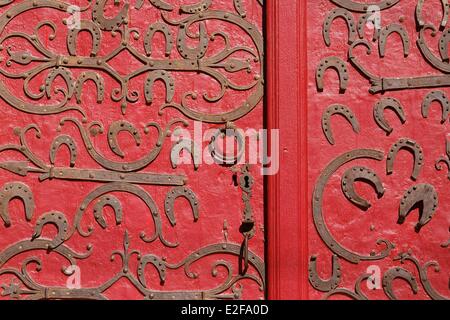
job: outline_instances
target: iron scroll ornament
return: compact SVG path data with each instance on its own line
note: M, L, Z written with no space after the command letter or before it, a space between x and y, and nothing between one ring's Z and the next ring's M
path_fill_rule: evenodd
M171 248L179 245L168 241L162 235L162 218L154 201L148 192L139 186L139 182L116 181L112 180L91 191L77 208L72 226L64 213L53 211L45 213L38 218L29 239L13 244L0 253L0 275L11 275L22 283L22 287L14 281L9 284L2 284L2 295L14 298L41 299L106 299L104 292L124 277L147 299L238 299L242 297L243 286L239 284L242 280L249 280L256 283L262 293L265 287L264 261L250 250L248 243L243 253L243 246L227 242L208 245L192 253L179 263L168 263L164 258L149 254L143 255L135 250L129 250L129 231L125 231L123 251L114 251L111 256L113 262L116 255L122 258L122 270L102 285L94 288L70 289L66 287L50 287L39 284L31 277L27 269L32 264L36 265L37 271L41 270L42 262L39 258L32 256L24 259L20 270L9 267L1 268L11 259L25 252L46 251L48 255L55 254L62 256L73 266L77 264L77 259L87 259L96 248L90 244L86 247L86 253L78 253L69 248L66 244L75 234L90 238L95 228L90 224L86 230L81 226L82 218L87 214L91 214L90 206L96 223L103 229L109 228L103 216L104 206L110 206L113 210L116 225L120 225L124 219L122 204L112 193L123 192L141 199L146 205L153 220L154 232L149 236L143 231L138 235L141 240L148 243L158 240L165 246ZM220 268L228 272L225 281L213 289L201 291L158 291L147 287L145 280L145 266L152 263L157 269L161 282L165 281L170 270L184 269L186 276L191 279L196 279L199 275L190 271L189 266L205 257L218 254L221 258L213 264L212 276L217 277ZM26 221L32 221L36 210L33 193L30 187L20 182L6 183L0 191L0 214L7 228L12 228L8 207L10 200L17 199L23 201ZM167 217L173 228L175 221L173 202L179 197L184 197L190 202L195 222L199 217L199 202L195 194L176 176L155 175L152 182L141 180L140 184L166 184L174 186L167 194L165 212ZM6 145L3 150L13 150L26 157L33 167L26 161L3 163L1 167L19 175L25 175L32 171L46 175L44 161L36 157L26 140L25 133L31 129L39 131L33 124L17 132L21 145ZM252 228L243 232L247 239L254 235L254 224L250 196L253 180L246 165L242 170L241 185L245 207L243 223L252 223ZM51 223L57 230L56 236L50 240L42 236L42 230ZM134 254L140 263L135 274L130 272L128 264ZM232 261L223 260L224 256L234 256L236 264L239 260L239 268L233 267ZM116 176L112 170L110 175L104 175L105 179ZM245 269L241 270L241 260L244 260ZM63 272L70 277L70 273L63 268ZM61 169L55 169L56 177ZM67 136L63 136L65 141L70 140ZM83 172L83 169L69 168ZM83 179L82 175L73 179Z
M10 284L1 283L0 295L12 298L39 299L106 299L105 291L122 279L127 279L145 299L239 299L243 297L243 283L253 282L263 295L265 284L264 261L252 251L247 241L254 235L254 228L242 231L246 245L227 242L213 243L192 252L179 262L170 262L164 257L131 249L131 242L137 240L124 226L128 215L116 193L138 198L144 203L147 210L143 227L137 238L144 243L159 241L168 250L179 245L164 238L162 226L166 218L172 228L176 225L174 202L181 197L187 199L191 207L194 223L202 216L201 200L189 187L185 174L150 172L153 162L160 156L172 126L189 124L186 119L218 124L227 123L244 117L262 101L264 81L262 34L255 23L247 18L247 3L233 0L234 11L216 10L210 0L180 6L180 16L170 2L155 0L145 1L137 0L133 5L114 0L119 9L115 18L105 15L106 0L96 0L79 9L88 20L81 20L80 30L68 30L65 49L60 52L44 45L57 36L58 24L50 20L39 21L32 32L8 28L26 12L45 8L61 16L64 25L70 4L54 0L23 1L5 8L0 18L0 54L5 56L0 71L1 77L23 84L23 94L14 95L5 81L0 84L0 95L6 103L20 112L43 116L75 111L82 117L73 116L74 112L60 119L58 134L48 148L49 160L38 157L26 139L33 131L38 139L42 133L36 123L15 130L19 143L0 146L0 153L15 153L20 159L1 161L0 168L21 177L36 176L40 181L63 180L101 183L90 191L78 206L72 223L63 212L51 211L37 217L32 188L19 182L6 183L0 191L1 216L7 228L13 228L8 210L9 200L18 198L25 204L25 220L36 222L29 239L13 244L0 253L0 275L14 278ZM71 265L89 258L96 248L95 244L86 246L85 253L77 253L66 244L74 235L89 238L98 228L109 229L115 225L124 229L123 249L111 253L111 261L122 258L122 268L115 276L99 286L79 289L46 286L33 279L28 269L34 264L38 273L44 264L38 256L41 252L62 257ZM170 119L164 126L158 121L149 122L142 128L124 119L107 124L90 119L89 109L85 108L86 82L93 82L95 90L92 94L98 103L104 103L107 98L118 104L123 115L128 111L131 104L155 105L154 83L162 81L165 88L164 104L156 107L161 117L166 108L177 109L185 119ZM151 264L156 268L158 277L162 283L169 281L171 271L183 270L189 280L203 275L190 271L191 265L217 256L210 273L213 278L225 275L223 283L211 289L195 291L164 291L153 289L145 281ZM203 93L201 87L185 92L177 82L176 73L192 73L208 77L218 84L218 93ZM118 142L118 136L123 133L129 134L139 148L149 136L157 137L143 158L130 160ZM141 30L130 27L129 18L131 10L140 10L145 6L158 10L160 19ZM111 62L124 51L140 63L140 67L124 75L114 68ZM215 21L241 30L245 44L236 44L225 31L206 28L207 21ZM168 187L163 212L159 212L156 202L144 187L149 185ZM92 47L88 56L77 56L77 39L81 30L92 38ZM244 218L252 221L251 189L243 181ZM242 101L236 100L225 112L215 111L207 113L199 110L211 110L224 103L226 96L238 92ZM95 145L93 137L106 138L110 151L123 161L114 160L102 153ZM172 146L172 169L176 169L180 146L191 151L198 170L193 143ZM163 34L165 59L156 58L153 38L156 33ZM121 43L106 54L101 48L106 34L119 38ZM82 148L100 168L82 167L78 155ZM36 254L23 260L22 266L16 269L5 264L25 252ZM62 147L69 150L69 163L60 167L55 165L57 156ZM240 72L248 74L252 80L245 84L236 84L231 76ZM17 50L7 42L22 39L32 50ZM130 83L141 74L146 78L140 90L132 90ZM47 240L42 232L49 224L57 228L57 235ZM51 29L50 38L42 40L38 32L44 27ZM213 44L224 44L213 55L207 49ZM111 207L113 220L105 219L105 207ZM17 73L11 67L19 65L29 70ZM87 215L93 216L92 225L83 226ZM107 80L112 80L117 86L108 92ZM31 89L35 81L41 81L38 92ZM134 271L129 268L133 257L138 264ZM76 129L75 134L63 133L69 126ZM246 167L241 176L252 178ZM70 271L63 267L64 275L71 276ZM142 47L136 46L137 40L142 40ZM254 0L262 6L264 0Z
M144 254L136 250L130 249L131 243L129 235L125 230L122 250L114 250L111 255L111 261L115 262L115 257L121 257L121 270L101 285L95 287L76 289L72 289L62 286L50 286L43 285L33 279L28 270L30 265L34 264L38 273L42 268L42 261L37 257L32 256L24 259L20 268L9 267L0 269L0 276L9 275L19 281L12 281L8 284L1 284L1 295L15 299L24 297L29 300L54 299L73 299L106 300L104 292L123 278L127 279L140 293L145 300L178 300L182 299L195 300L224 299L241 299L243 287L238 285L239 281L248 280L256 283L262 292L265 285L264 262L251 252L249 253L250 263L256 272L240 275L235 273L232 264L224 260L218 260L212 264L212 276L217 277L220 267L226 271L225 280L219 285L212 289L195 291L160 291L147 286L144 276L146 264L155 264L158 275L162 282L166 281L166 273L170 270L184 269L185 275L192 280L200 275L190 270L191 265L208 256L219 254L224 255L239 256L240 245L226 243L213 244L199 249L178 263L168 263L164 257L160 258L150 254ZM51 245L51 240L45 239L37 239L35 240L24 240L9 247L0 253L0 267L4 266L9 260L22 253L32 251L48 250ZM73 266L79 261L88 258L94 250L92 246L88 246L85 253L77 253L64 244L60 245L51 250L50 254L59 255ZM129 263L134 256L139 262L137 270L130 270ZM72 272L63 266L62 272L70 276Z
M419 289L419 284L422 286L428 296L434 300L449 300L450 297L443 295L434 288L428 276L428 270L431 269L438 273L440 272L440 265L435 261L429 261L422 265L418 259L413 254L411 250L407 252L402 252L393 258L394 262L400 262L402 266L409 262L414 265L418 273L418 278L410 271L405 268L398 266L391 267L384 273L381 284L384 292L389 299L394 300L399 299L394 292L395 280L400 278L406 281L411 288L413 294L417 294ZM334 296L345 296L355 300L368 300L367 296L362 289L362 283L373 282L373 274L363 274L358 277L356 281L353 289L339 287L340 281L340 277L336 277L334 272L332 279L336 279L333 287L327 288L326 292L321 299L328 299ZM318 277L316 270L310 270L310 277L314 278Z
M336 7L324 16L323 38L325 46L330 46L332 37L332 23L335 18L343 18L348 34L347 61L335 50L318 62L316 73L317 92L324 92L324 72L331 67L337 71L339 79L340 95L344 95L350 86L349 70L346 65L348 61L363 77L369 80L369 93L373 95L382 94L396 90L408 90L430 88L444 88L450 85L448 74L448 46L449 32L447 28L449 7L448 1L441 1L443 13L439 28L424 20L422 12L424 1L418 0L416 7L417 47L426 61L440 73L429 75L397 78L379 76L363 65L355 48L365 47L367 56L372 60L376 52L374 44L378 46L378 56L382 59L388 50L387 40L393 32L400 36L399 48L402 47L404 57L409 59L413 43L412 29L406 27L404 17L400 17L399 21L384 25L377 14L398 4L401 1L383 1L364 3L348 0L330 0ZM361 289L364 282L370 283L374 281L371 274L362 274L356 280L353 289L341 287L341 259L353 263L361 263L365 260L388 260L394 250L394 243L379 239L378 244L385 243L386 249L380 253L372 251L370 257L362 255L342 246L333 236L326 224L322 210L323 201L323 191L330 177L336 175L339 168L348 162L366 157L357 154L366 152L367 160L384 160L381 150L378 158L369 154L377 150L355 149L333 159L323 170L316 183L312 200L313 219L317 232L330 251L333 260L331 277L327 280L321 279L316 269L316 256L312 254L309 272L309 280L314 289L324 292L323 298L327 299L336 296L345 296L353 299L366 300L369 296ZM449 299L433 288L427 276L427 267L434 267L435 272L441 271L437 262L431 261L421 266L418 259L408 252L395 257L393 261L412 261L419 273L419 278L414 277L414 272L398 266L392 267L384 271L380 288L389 299L399 299L394 292L395 279L402 279L409 283L413 294L418 293L421 285L430 299ZM437 189L431 183L410 184L401 194L400 192L397 224L403 224L412 210L419 208L419 218L414 230L419 233L438 212L439 200ZM368 168L360 166L354 166L345 171L341 183L342 191L347 200L362 210L367 210L370 204L356 193L353 184L356 178L373 186L379 198L383 196L385 191L383 183L376 173ZM414 157L414 165L410 180L422 179L421 173L426 165L424 150L416 141L406 137L397 139L388 152L386 163L386 175L393 174L395 160L399 151L404 149ZM392 97L380 97L373 109L373 118L377 126L389 136L394 130L393 126L387 122L384 114L386 109L391 109L399 119L401 124L405 124L407 119L405 109L400 101ZM441 106L441 123L445 129L448 119L449 109L447 96L444 91L430 89L423 97L421 116L425 119L429 117L431 103L437 101ZM448 158L449 142L447 138L446 147L447 155L441 156L436 162L436 170L443 170L446 165L450 169ZM331 133L328 119L322 117L322 127L325 145ZM436 50L429 47L427 42L428 34L438 39L439 46ZM371 23L371 42L366 39L366 27ZM357 119L348 115L354 111L348 108L346 120ZM448 249L448 240L443 242L441 248ZM371 231L375 230L375 226L371 225ZM324 61L332 62L325 66ZM360 38L356 40L355 31ZM436 51L442 56L437 57ZM327 107L324 114L331 108Z
M378 245L385 244L385 249L378 254L366 255L353 252L339 244L334 238L326 225L322 208L322 206L324 191L326 185L331 176L343 165L354 160L363 158L376 160L379 161L383 160L384 156L383 152L375 150L365 149L359 149L344 154L338 157L327 166L318 179L313 194L313 204L312 206L314 222L316 229L324 242L332 252L350 262L355 263L367 260L378 260L387 257L394 246L389 241L381 239L377 241Z
M433 88L446 87L450 86L450 80L447 73L450 71L448 64L448 50L449 29L445 28L447 24L450 6L447 0L442 1L443 16L439 28L423 20L422 15L424 0L418 0L416 6L416 13L415 18L418 31L416 40L417 46L425 60L429 64L440 73L429 75L406 77L384 77L380 75L375 75L360 63L358 57L354 53L356 47L361 46L366 47L368 55L372 55L373 48L370 42L364 39L364 27L369 21L367 17L377 15L376 11L368 12L372 7L379 11L388 9L396 5L400 1L384 1L369 3L357 3L353 1L339 0L329 0L341 8L331 10L330 15L333 16L335 10L340 10L340 16L345 17L350 35L354 35L356 27L361 39L356 41L354 36L349 37L348 60L364 77L368 79L371 85L369 92L373 94L397 90L403 90L425 88ZM373 27L374 31L374 35L373 40L378 42L379 57L383 59L386 49L387 38L393 33L398 33L402 40L405 58L408 55L411 44L410 35L402 24L392 23L383 27L380 25ZM430 33L435 38L438 34L440 28L439 45L437 49L440 54L440 58L434 54L434 49L430 48L426 40L426 33ZM325 22L328 28L324 28L324 40L326 45L329 45L331 34L329 17L325 17ZM361 16L357 27L354 22L355 20L353 14L366 13Z
M389 8L397 4L400 0L386 0L378 1L367 3L360 3L356 1L350 0L331 0L331 3L332 2L339 6L351 11L360 12L366 13L369 7L374 6L378 7L380 10L384 10Z
M88 32L94 40L90 57L76 56L76 39L78 32L69 32L67 36L67 53L53 51L45 46L39 36L38 31L44 26L50 27L54 33L49 40L54 40L57 28L53 21L42 21L36 26L33 35L19 31L0 35L0 47L7 55L6 69L15 64L27 66L33 62L39 64L26 71L16 74L2 68L0 74L9 79L23 79L25 99L12 94L4 83L0 84L0 95L10 106L27 113L46 115L75 110L86 116L86 111L81 108L83 83L91 79L96 85L98 102L102 102L106 93L104 86L104 74L119 85L110 94L111 101L119 103L123 114L127 111L127 104L134 104L145 99L146 104L153 104L153 85L156 80L162 80L166 87L166 102L160 106L160 112L167 108L174 108L191 119L212 123L224 123L236 120L251 112L262 99L264 90L263 57L263 45L262 36L257 27L246 19L241 5L240 14L212 9L207 5L203 6L182 7L187 16L177 22L167 15L169 8L153 1L149 3L161 11L161 21L148 27L142 49L134 46L131 42L140 38L143 31L128 27L129 4L125 4L116 17L109 19L104 18L105 0L98 0L80 10L92 10L92 20L81 20L81 29ZM209 104L218 104L227 93L241 91L247 94L245 100L231 111L212 113L199 112L192 105L200 94L196 91L181 92L181 101L175 101L173 97L177 87L171 74L175 72L188 72L205 75L217 82L220 88L219 93L212 95L205 93L201 95L203 102ZM14 5L0 16L0 30L4 30L7 25L26 11L46 8L64 13L68 10L69 4L55 0L34 0ZM207 32L204 22L210 20L222 21L237 27L245 33L251 41L254 47L232 46L228 35L221 31ZM126 75L122 75L109 63L122 52L128 52L142 66ZM175 56L172 47L176 47L180 59L157 59L152 57L151 44L155 32L163 32L166 42L166 54ZM106 32L120 34L121 44L109 53L101 55L98 52L102 45L102 35ZM30 51L14 51L7 43L20 38L41 55L34 57ZM253 74L253 80L247 84L237 84L226 76L230 74L242 71ZM62 97L59 102L46 103L47 99L54 100L51 88L56 77L62 77L66 87L57 87L55 92ZM142 92L129 90L129 83L139 75L147 75ZM225 44L221 51L211 56L207 53L208 43L221 38ZM38 93L32 91L29 86L34 79L47 72L47 76ZM199 40L199 46L193 49L185 43L191 38ZM199 34L191 34L191 26L198 26ZM89 69L78 76L73 72L80 69ZM233 57L238 53L247 55L246 59ZM132 10L140 10L141 5Z

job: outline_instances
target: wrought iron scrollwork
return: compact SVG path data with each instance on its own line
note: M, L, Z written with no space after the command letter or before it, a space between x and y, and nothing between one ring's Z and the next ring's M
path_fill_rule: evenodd
M417 258L413 256L412 251L407 251L409 252L404 252L399 254L394 260L399 261L403 264L409 261L413 263L419 273L419 277L422 285L429 296L434 300L449 300L450 298L442 295L435 290L429 280L427 273L430 267L434 267L435 272L440 272L439 264L435 261L430 261L426 263L422 266Z
M450 180L450 140L447 139L446 142L446 154L445 156L441 156L436 162L436 170L440 171L443 170L442 164L444 164L447 166L448 170L448 177Z
M369 279L370 275L371 274L363 274L356 280L355 285L355 289L353 290L348 289L344 288L335 288L326 293L321 299L326 300L333 296L340 295L346 296L354 300L368 300L367 296L364 294L361 288L361 284L368 279Z
M414 294L417 294L418 290L418 285L416 280L414 276L407 270L403 268L397 267L389 269L384 275L383 278L383 287L384 291L388 297L392 300L397 300L397 298L393 291L393 281L399 278L404 280L408 282L412 289Z
M450 112L448 94L444 89L450 86L448 46L450 33L447 25L450 7L448 0L442 1L442 17L437 27L424 19L424 0L415 0L415 18L417 33L413 34L403 15L383 26L380 15L394 6L400 7L400 0L386 1L360 2L349 0L330 0L335 6L324 16L323 27L324 48L330 46L333 35L331 25L336 18L344 18L346 25L343 30L349 34L347 61L341 57L336 49L324 52L325 58L319 57L316 72L318 98L324 91L324 72L333 67L339 74L340 92L335 94L345 96L352 72L347 66L347 62L368 81L368 92L373 96L391 91L436 88L421 94L420 102L407 109L406 100L401 102L398 98L378 96L373 108L373 119L376 125L389 136L395 131L386 114L386 109L392 110L402 125L406 125L408 110L408 121L414 110L419 119L429 119L432 103L437 102L441 105L441 123L445 130ZM312 207L313 221L319 236L332 254L332 275L328 280L320 279L315 255L310 257L309 280L313 289L324 293L322 298L327 299L337 296L360 300L369 299L368 295L362 290L362 283L368 283L370 288L381 290L387 298L394 300L400 298L395 289L397 279L404 279L411 288L411 294L421 294L420 285L430 298L438 300L449 299L433 287L427 275L428 268L433 267L436 273L442 272L437 261L430 261L422 265L411 251L398 253L394 239L381 232L388 240L378 240L377 244L384 244L385 248L379 254L374 250L368 255L357 253L340 243L334 234L331 221L326 219L324 210L327 196L324 189L332 182L332 178L340 177L342 194L348 202L364 212L371 209L372 203L356 191L355 182L360 181L372 186L381 202L385 200L387 194L394 195L378 171L369 166L372 161L386 161L386 176L394 175L394 164L400 150L405 150L413 156L412 181L428 178L429 172L425 166L428 160L425 155L427 147L408 137L396 137L393 142L389 140L387 150L353 148L329 161L317 178L312 197ZM400 183L407 183L396 196L395 204L399 211L390 221L401 225L412 219L409 215L413 210L418 210L418 218L414 228L417 233L422 232L445 213L440 211L442 195L436 181L431 177L429 182L411 183L410 179L403 179ZM395 44L386 45L393 33L397 33L400 39L395 52L403 52L403 59L412 59L410 53L415 49L436 72L418 76L386 77L377 74L362 63L378 58L383 59ZM340 114L351 124L355 132L363 134L352 110L338 103L330 105L330 92L325 92L328 107L324 106L321 124L324 136L321 147L332 144L326 148L336 148L330 125L331 115ZM376 284L374 275L365 272L355 279L354 288L343 287L339 280L344 272L340 267L340 258L357 265L369 261L378 270L380 283ZM441 171L446 167L450 170L450 141L447 136L444 155L436 159L436 170ZM450 241L439 239L439 250L448 249ZM429 44L432 36L439 45L433 49ZM406 269L407 262L411 262L417 270ZM366 27L371 29L370 39L366 39ZM402 266L392 266L392 260L401 262ZM367 57L359 56L358 49L365 51ZM364 163L358 166L353 163L358 160ZM373 223L370 227L371 232L376 230ZM387 20L389 15L383 15L383 22ZM359 99L352 92L351 99ZM417 48L412 48L415 39ZM334 189L331 196L337 197ZM378 53L374 46L377 41ZM383 263L390 259L388 266ZM399 127L395 132L405 129Z
M339 6L351 11L358 12L367 12L367 9L371 6L375 6L379 8L380 10L384 10L389 8L397 4L400 0L384 0L376 2L364 3L357 2L352 0L331 0L331 3L332 2Z
M313 216L315 226L322 239L332 252L350 262L355 263L366 260L378 260L387 257L394 246L387 240L381 239L377 241L378 246L384 244L385 248L380 253L367 255L356 253L346 248L336 241L336 240L331 234L325 222L322 206L325 186L330 178L340 167L349 162L359 159L370 159L380 161L384 158L383 153L377 150L363 149L359 149L343 154L330 163L320 176L316 184L313 194Z
M163 21L150 25L146 31L144 39L144 55L129 40L139 38L141 32L128 26L130 5L125 3L115 17L107 19L104 13L106 1L102 0L92 4L92 8L86 7L82 11L92 10L92 20L81 20L80 28L70 29L67 38L67 53L57 52L47 47L37 33L42 26L51 26L55 34L57 26L51 21L42 21L32 35L21 31L0 34L0 47L7 55L6 69L0 69L0 74L6 78L23 79L25 98L14 95L4 82L0 87L0 96L13 107L24 112L44 115L76 110L86 117L86 112L82 106L82 86L88 80L92 80L97 85L97 102L102 102L105 94L104 75L109 77L119 85L109 94L112 100L119 103L123 114L127 109L127 105L137 103L143 96L148 104L153 102L152 86L155 80L163 80L166 87L166 103L160 106L161 110L170 107L178 110L189 118L214 123L224 123L238 119L250 112L263 98L263 43L261 33L252 23L245 19L244 7L240 1L235 2L237 13L215 10L210 8L211 1L203 1L189 5L181 5L180 11L188 15L179 21L172 20L163 13L174 10L171 4L157 0L149 3L160 10ZM173 101L177 86L172 76L173 72L189 72L202 74L216 81L220 86L220 91L215 97L205 93L202 100L206 103L218 103L227 92L239 91L248 92L248 97L231 111L220 113L203 113L193 106L198 92L183 92L181 101ZM69 4L53 0L39 0L32 2L25 2L17 4L6 10L0 18L0 30L4 30L6 25L26 11L46 8L64 13L68 11ZM222 32L207 32L204 22L209 20L216 20L236 26L251 39L253 47L233 46L228 35ZM152 40L155 32L160 32L164 34L166 44L165 55L170 57L175 46L182 59L160 59L152 58ZM142 66L126 75L121 75L110 62L123 52L129 53ZM76 55L76 39L80 31L87 31L92 37L92 46L90 57ZM99 54L105 32L120 33L121 44L114 50L106 54ZM243 71L254 74L254 80L247 84L235 84L226 74ZM226 44L222 50L210 57L206 52L209 43L216 38L222 38ZM147 80L142 93L129 90L129 83L140 75L147 75ZM63 98L58 102L47 104L43 98L45 93L47 99L55 100L52 88L56 76L63 79L65 87L57 87L55 91ZM29 84L41 75L47 73L43 91L35 94ZM30 46L30 50L16 51L7 43L19 39L24 40ZM15 64L29 66L29 70L19 73L7 71ZM198 48L191 48L186 43L189 38L199 38ZM191 26L199 26L199 35L192 35L189 31ZM78 68L91 69L77 76L75 72ZM236 54L248 55L246 59L236 58ZM31 48L42 56L33 56L30 52ZM141 3L133 10L138 10L145 4ZM76 98L75 104L73 100L74 94ZM32 61L38 65L32 66Z
M138 240L143 244L159 242L169 251L178 246L179 242L169 241L165 234L176 227L175 200L185 197L192 210L194 224L201 218L201 199L188 184L187 175L175 173L182 150L191 153L195 170L199 169L201 145L187 138L173 144L168 172L152 172L156 160L160 158L174 127L187 127L192 120L225 125L244 117L261 103L264 92L264 53L262 32L256 22L246 18L250 3L234 0L230 10L225 11L210 0L176 4L167 0L137 0L134 4L114 0L117 11L112 17L107 12L108 0L96 0L79 9L83 14L79 28L69 28L67 16L71 4L55 0L36 0L17 3L7 7L12 1L3 1L0 19L0 54L3 58L0 68L0 97L15 111L42 116L33 118L36 122L14 130L18 141L0 146L0 169L21 177L37 176L39 182L63 181L96 183L72 212L48 211L38 216L32 186L18 181L5 183L0 190L0 214L6 228L13 228L8 205L15 198L23 202L26 223L33 226L28 239L22 240L0 251L0 276L8 276L10 283L0 282L0 294L5 297L31 299L107 299L106 291L124 278L146 299L239 299L243 297L243 283L254 283L263 297L265 288L265 262L253 252L249 240L256 234L252 198L254 180L248 165L241 168L241 187L244 210L240 232L245 240L237 244L228 241L201 246L177 261L132 247ZM38 254L57 256L72 266L91 257L97 244L88 244L83 254L73 250L69 244L75 236L93 240L96 229L124 229L122 247L110 253L111 262L120 266L119 271L99 286L73 288L43 285L33 277L32 265L38 273L45 262ZM148 280L151 275L147 266L153 266L162 285L170 281L172 273L183 271L188 281L208 274L195 272L194 264L212 262L210 276L222 282L209 289L172 291L153 287ZM28 140L33 132L37 140L43 136L41 121L46 121L45 116L64 113L56 127L57 133L47 150L36 150ZM120 118L108 123L91 118L93 112L87 102L92 96L98 104L112 101L121 111ZM46 9L59 21L43 18L31 31L17 30L11 22L21 19L23 13ZM124 199L125 195L144 204L138 237L132 236L126 222L130 217ZM139 124L124 117L131 104L156 108L158 119ZM203 86L186 89L176 76L181 73L207 78L219 88L207 92ZM144 26L131 26L130 19L133 10L144 10L146 6L157 11L159 18ZM144 155L134 160L118 139L123 134L129 135ZM147 186L165 187L164 212L160 213L159 206ZM120 73L115 62L124 52L137 67ZM60 33L57 21L67 25L64 47L58 49L50 44ZM87 54L81 54L79 44L80 33L85 33L92 41ZM25 252L33 255L23 259L20 268L7 264L14 258L20 257ZM163 100L158 100L155 87L158 81L165 87ZM163 113L169 108L177 110L181 117L168 119ZM69 151L68 163L61 165L58 160L62 149ZM239 41L235 41L228 29L240 31ZM117 45L105 44L109 36L118 39ZM42 28L51 30L48 39L42 39ZM131 83L140 77L144 79L136 90ZM49 239L46 232L50 225L57 230ZM15 40L23 42L25 48L18 49L12 44ZM156 45L162 45L163 58L157 57ZM107 152L97 145L98 139L104 139ZM82 153L86 153L92 165L84 165ZM73 272L65 266L61 269L64 275L71 276ZM155 33L161 34L163 41L156 43ZM258 6L263 5L263 0L255 0ZM43 158L41 151L48 154L48 159ZM217 23L228 27L217 29ZM226 111L221 111L221 105L227 105ZM87 89L87 82L95 85ZM156 101L164 101L156 107Z
M14 298L25 297L32 300L43 299L106 299L104 292L120 280L124 278L129 280L141 294L144 299L173 300L184 299L198 300L205 299L240 299L242 292L242 288L237 286L238 282L246 279L255 282L263 291L265 278L263 261L253 253L249 252L249 262L255 270L253 274L237 275L233 272L232 264L221 259L212 265L212 275L217 277L218 267L226 269L226 277L222 284L210 290L184 292L180 291L166 292L160 291L147 286L144 276L146 264L150 263L157 267L159 276L164 283L167 273L171 270L184 269L187 278L196 279L199 275L190 270L191 265L208 256L219 254L235 256L239 255L239 246L225 243L221 244L216 244L201 248L178 263L168 263L166 259L149 254L145 255L138 251L130 249L131 243L129 234L125 231L122 249L113 251L110 261L115 262L115 257L120 257L122 266L119 272L106 282L96 287L76 289L69 289L65 287L51 287L45 286L33 279L27 269L29 265L35 264L37 272L41 270L42 262L38 257L31 257L24 260L20 269L7 267L0 270L0 275L12 275L19 283L12 281L10 285L2 284L2 295ZM20 253L33 250L47 250L52 242L44 239L38 239L33 241L26 240L18 243L8 248L0 254L0 262L1 266ZM63 257L72 265L76 265L76 261L86 259L92 254L92 247L85 253L81 254L72 250L64 244L61 244L50 251ZM136 271L130 269L129 262L135 256L139 263ZM232 294L225 292L231 288Z

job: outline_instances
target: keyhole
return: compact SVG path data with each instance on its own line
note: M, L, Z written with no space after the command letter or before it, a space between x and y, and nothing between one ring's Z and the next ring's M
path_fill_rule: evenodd
M245 176L244 179L244 186L247 190L250 186L250 178L247 176Z

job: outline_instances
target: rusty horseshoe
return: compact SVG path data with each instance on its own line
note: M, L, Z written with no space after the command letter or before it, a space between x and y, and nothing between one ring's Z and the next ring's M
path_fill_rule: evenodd
M387 158L387 162L386 171L387 175L391 175L393 173L394 163L397 155L399 151L403 149L408 151L412 153L414 157L414 164L413 171L411 177L412 180L417 180L424 162L424 158L423 151L419 144L415 141L411 139L406 138L402 138L392 146L388 154Z
M188 188L184 187L176 187L167 193L165 200L165 212L172 226L176 226L176 219L174 213L174 203L177 198L183 197L189 201L192 211L193 211L194 221L197 221L199 218L199 203L197 197L193 191Z
M431 103L435 102L435 101L439 102L442 108L442 117L441 124L445 123L448 119L450 114L450 104L449 100L446 95L445 92L441 91L433 91L429 93L425 96L425 97L422 104L422 114L424 118L428 118Z
M364 167L357 166L349 169L345 172L343 178L342 176L341 185L342 189L347 199L355 205L364 210L368 210L371 206L371 204L356 193L354 186L355 181L362 181L367 183L373 186L377 193L378 198L381 198L384 194L385 190L381 181L381 180L376 173L368 168Z
M381 30L379 38L379 52L381 57L385 56L386 45L387 43L387 39L392 33L396 33L402 38L404 56L407 57L409 54L410 42L408 34L406 30L402 25L396 24L391 24L387 26L386 26Z
M309 280L312 286L316 289L323 292L328 292L336 288L339 284L341 280L341 271L338 256L333 254L332 259L332 276L328 280L324 280L319 277L317 270L317 256L313 254L310 258L308 270L309 272Z
M23 202L25 210L25 216L27 221L31 221L34 212L35 206L33 195L29 187L23 183L19 182L12 182L5 184L0 192L0 215L3 220L6 227L10 227L11 225L10 217L8 211L8 206L10 201L17 198Z
M438 205L438 196L436 191L434 187L430 184L419 184L410 188L404 195L401 202L399 209L399 213L398 224L403 224L411 211L417 207L419 208L419 221L415 227L415 231L419 232L423 226L429 223L436 212Z
M342 93L346 90L348 83L349 76L347 67L345 62L341 58L337 57L328 57L323 59L322 59L316 72L316 81L317 87L319 92L322 92L324 88L324 76L326 71L331 68L335 69L338 75L339 79L340 92Z
M325 135L328 141L331 145L335 145L335 140L332 133L331 126L331 117L334 115L340 115L346 119L351 125L355 133L360 133L360 126L358 121L356 117L352 111L346 106L337 104L333 104L328 107L322 116L322 128Z
M390 124L386 120L383 112L387 109L393 110L400 120L402 124L406 123L406 118L404 110L401 104L397 99L393 98L382 98L374 107L374 117L375 121L380 128L385 131L387 135L390 135L394 130Z
M323 30L323 35L326 46L331 46L330 36L330 32L331 26L334 20L338 18L342 18L346 22L348 30L348 44L352 44L356 39L357 35L356 30L356 24L353 16L348 10L340 8L336 8L330 12L324 21Z

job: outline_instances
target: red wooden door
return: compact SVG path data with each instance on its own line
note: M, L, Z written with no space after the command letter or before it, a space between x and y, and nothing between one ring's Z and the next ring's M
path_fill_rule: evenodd
M449 299L449 225L449 121L448 6L446 2L409 0L395 1L307 0L293 4L289 1L281 1L268 7L268 39L274 50L268 50L269 76L269 126L291 129L280 132L281 174L269 180L269 193L279 195L269 199L269 206L277 215L269 213L269 298L336 299ZM270 98L277 90L289 92L276 98ZM289 16L289 11L297 11L296 17ZM295 61L288 68L288 61ZM281 38L272 37L271 32ZM282 200L293 199L288 203Z
M177 0L95 1L18 0L0 2L1 79L0 88L2 114L0 134L0 213L5 225L0 227L0 280L3 298L52 299L78 298L89 299L224 299L232 298L255 299L264 297L265 278L264 261L263 177L260 173L261 164L249 159L245 141L254 140L263 123L263 78L262 0L242 1ZM229 137L243 155L222 150Z

